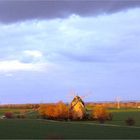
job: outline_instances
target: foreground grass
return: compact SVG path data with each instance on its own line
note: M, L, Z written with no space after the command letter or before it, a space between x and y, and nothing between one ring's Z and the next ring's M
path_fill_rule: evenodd
M62 122L42 120L29 120L26 119L22 120L10 119L8 120L0 120L0 138L3 139L7 138L14 139L21 139L19 138L26 139L38 139L57 138L67 138L71 139L76 138L120 138L132 138L130 139L140 138L140 133L139 135L140 129L140 128L122 127L107 126L93 125L95 124L90 125L82 122Z
M99 122L94 121L90 121L70 122L61 122L55 121L39 120L37 116L39 115L37 111L32 111L34 110L28 109L26 115L26 119L8 119L0 120L0 138L3 139L39 139L60 138L79 139L83 138L87 139L90 138L94 139L92 138L113 139L128 139L126 138L132 139L136 139L134 138L140 139L140 110L138 109L118 109L120 110L114 109L110 110L110 111L113 115L113 120L111 121L106 121L104 126L97 123ZM0 115L2 115L6 112L12 112L16 114L20 113L20 112L25 110L23 109L0 109ZM125 121L128 117L132 117L136 122L135 126L129 127L126 126Z
M112 123L114 124L125 125L125 120L128 118L133 118L135 121L135 126L140 126L140 111L129 111L123 112L125 111L121 112L122 111L118 112L114 112L112 113L113 115L113 119ZM109 123L111 123L110 121Z

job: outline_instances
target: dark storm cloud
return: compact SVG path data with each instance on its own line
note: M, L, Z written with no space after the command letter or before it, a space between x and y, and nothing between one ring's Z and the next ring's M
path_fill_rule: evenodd
M29 1L24 0L20 1L0 1L0 21L10 23L8 22L13 22L31 19L42 19L59 18L63 18L68 16L71 14L77 14L81 16L89 16L96 15L104 13L111 13L130 8L139 7L140 5L140 1L138 0L129 1L125 0L113 0L89 0L86 1L82 0L70 0L56 1L58 0L43 1L37 0L39 1Z

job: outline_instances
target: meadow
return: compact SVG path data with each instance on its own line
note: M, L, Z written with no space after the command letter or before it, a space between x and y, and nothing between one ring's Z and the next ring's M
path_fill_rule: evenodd
M132 139L136 138L140 138L140 133L139 135L140 129L140 128L128 127L121 127L107 126L101 125L87 124L83 122L59 122L55 121L39 120L32 120L26 119L22 120L12 119L10 120L1 120L0 123L0 138L4 138L3 139L7 138L20 139L20 138L25 139L38 139L57 138L71 138L69 139L76 138L132 138Z
M140 139L140 109L121 109L119 110L115 109L109 110L112 112L113 116L113 120L111 121L107 121L103 124L101 124L96 121L54 121L38 118L38 112L30 109L27 112L26 118L22 119L12 118L14 119L1 119L0 122L0 138L3 139L7 138L20 139L20 138L25 139L37 139L62 138L68 138L73 139L73 138L77 139L84 138L105 138L107 139L112 138L125 139L127 138L132 139L136 139L134 138ZM136 123L132 126L128 126L125 124L125 120L129 117L133 117ZM10 109L15 113L21 112L21 110L19 109ZM0 109L0 114L3 114L8 109Z

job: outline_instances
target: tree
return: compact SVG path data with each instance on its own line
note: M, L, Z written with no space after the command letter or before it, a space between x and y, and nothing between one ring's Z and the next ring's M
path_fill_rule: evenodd
M56 107L57 105L56 109L57 107L57 111L58 115L57 113L58 117L58 118L65 119L69 118L68 117L68 107L62 102L58 102L60 103L57 103Z
M47 105L45 104L41 104L39 108L39 114L43 117L47 116L46 115L46 111Z
M63 102L59 102L56 104L42 104L39 109L39 113L42 114L40 115L46 118L53 119L67 119L68 117L68 108Z
M109 120L110 119L110 115L111 115L107 110L106 108L100 105L96 105L98 106L95 106L92 112L92 116L94 120L95 119L101 122L102 124L105 120Z

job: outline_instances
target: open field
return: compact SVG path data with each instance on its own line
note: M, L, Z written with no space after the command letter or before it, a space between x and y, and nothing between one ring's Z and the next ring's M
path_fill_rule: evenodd
M121 125L125 125L125 121L123 121L130 117L131 119L132 117L135 121L135 126L140 126L140 109L122 109L118 110L113 110L111 111L113 115L113 121L107 123L117 124Z
M0 120L0 138L14 138L12 139L21 138L30 138L34 139L41 138L47 139L45 138L132 138L132 139L136 138L140 138L140 133L139 135L140 129L140 128L122 127L107 126L95 125L94 124L92 125L81 122L59 122L43 120L27 120L29 119L21 120L12 119L10 120Z
M121 125L125 126L126 124L125 125L125 120L129 118L133 118L135 121L135 126L140 126L140 109L130 109L126 108L128 109L109 109L109 112L111 112L113 116L113 120L111 121L107 121L104 123L117 125ZM87 111L90 112L90 111L91 110ZM96 123L98 123L97 121Z
M61 121L63 122L57 121L51 121L43 119L38 119L38 113L36 110L35 112L31 109L27 110L25 111L27 111L26 118L24 119L15 119L17 118L9 119L1 119L0 122L0 138L14 138L12 139L21 138L30 138L34 139L41 138L47 139L48 138L96 138L124 138L122 139L129 138L133 139L135 138L139 138L140 140L140 109L121 109L119 110L115 109L111 109L110 112L112 112L113 116L113 120L111 121L107 121L103 124L100 124L96 121ZM19 109L0 109L0 114L3 115L3 113L9 111L17 114L18 113L25 110ZM125 121L128 117L132 117L135 121L135 125L133 126L126 126Z
M33 110L31 109L19 109L21 108L17 109L15 109L11 108L13 109L7 108L0 108L0 115L4 115L4 113L9 112L11 112L17 114L21 112L23 112L28 111L26 112Z

